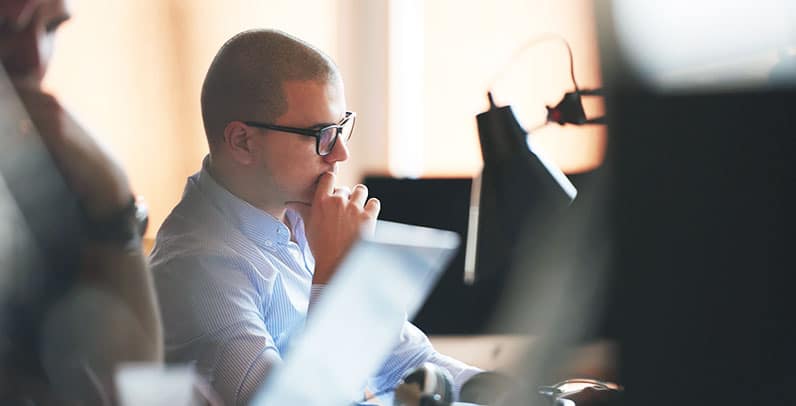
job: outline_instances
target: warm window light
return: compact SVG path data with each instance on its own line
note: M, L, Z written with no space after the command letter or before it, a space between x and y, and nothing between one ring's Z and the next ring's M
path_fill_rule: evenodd
M424 133L424 103L423 94L424 72L423 66L424 60L423 0L389 1L389 88L388 92L389 124L389 170L392 175L398 177L418 177L424 172L424 147L423 143Z
M482 166L475 115L485 110L484 92L497 72L508 63L514 51L527 40L545 32L555 32L571 43L575 60L575 74L583 88L596 88L601 86L595 23L591 1L563 0L552 6L542 1L510 0L493 3L465 3L442 0L424 3L425 75L425 150L423 177L470 177L479 172ZM501 105L512 105L521 123L528 129L545 120L545 105L555 105L564 92L572 90L567 57L561 45L553 43L528 52L508 70L495 88L496 102ZM552 125L530 133L528 140L567 173L584 172L601 165L605 147L605 128L598 126L577 127ZM587 97L583 101L588 117L602 115L602 101ZM457 19L450 19L450 9L457 9Z
M566 38L554 33L547 33L533 37L516 50L502 70L497 73L490 83L489 88L490 107L494 107L492 90L510 68L526 53L540 46L553 43L564 47L569 64L568 70L571 81L571 90L567 91L554 103L545 105L546 116L530 126L524 126L530 135L527 140L528 148L532 150L545 151L544 144L539 142L536 133L546 129L551 135L547 141L554 150L558 147L560 153L553 156L553 161L567 173L577 173L594 169L600 165L603 159L605 147L605 128L600 124L605 124L605 116L601 88L584 88L579 86L575 73L575 63L572 49ZM588 133L573 125L588 126L593 137L583 137ZM565 139L560 137L569 132L575 136Z

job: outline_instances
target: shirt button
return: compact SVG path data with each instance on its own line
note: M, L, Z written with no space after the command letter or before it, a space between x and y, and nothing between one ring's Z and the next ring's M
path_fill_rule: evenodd
M271 247L275 244L274 243L272 240L266 240L265 243L266 246Z

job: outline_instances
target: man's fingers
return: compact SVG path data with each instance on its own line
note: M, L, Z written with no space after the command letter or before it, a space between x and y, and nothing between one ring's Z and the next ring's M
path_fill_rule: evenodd
M373 219L377 218L380 210L380 201L376 198L369 198L364 206L365 212L369 214Z
M316 200L324 196L332 195L334 191L335 175L331 172L327 172L322 174L319 180L315 195Z
M351 190L348 187L342 186L334 189L334 195L338 195L341 196L347 200L348 200L351 194Z
M351 202L358 207L363 207L367 198L368 192L367 187L361 184L354 185L353 191L350 197Z

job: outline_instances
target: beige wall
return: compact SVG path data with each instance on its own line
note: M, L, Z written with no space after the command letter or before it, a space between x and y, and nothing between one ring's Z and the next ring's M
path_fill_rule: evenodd
M335 1L319 0L270 1L266 0L172 0L173 20L181 23L174 25L178 40L175 45L185 57L181 62L179 69L182 75L184 101L180 107L182 116L186 117L192 132L203 138L193 151L193 161L197 162L193 169L198 168L198 161L208 152L204 142L199 103L201 85L207 69L216 53L224 42L240 31L253 28L271 28L283 30L295 35L311 43L330 55L334 59L337 55L337 19ZM314 10L305 14L304 10Z
M226 39L244 29L256 27L280 28L307 40L331 55L343 70L349 107L358 112L357 130L352 141L353 158L344 167L342 177L345 183L357 182L364 173L388 173L391 168L414 167L417 174L467 176L476 172L481 164L474 115L486 108L485 92L492 77L527 39L544 32L558 32L569 39L575 52L577 76L582 87L598 86L597 51L589 0L498 0L494 1L418 0L113 0L73 0L74 18L59 31L56 54L46 83L126 168L136 192L145 196L151 207L150 238L180 197L185 178L197 170L206 151L198 100L202 78L215 52ZM528 51L494 87L498 101L516 106L520 119L529 126L544 118L544 104L554 104L570 86L566 55L557 43ZM600 158L605 135L601 128L560 128L554 126L532 135L532 141L568 171L576 171L596 164Z
M64 25L57 38L56 52L46 83L124 166L130 177L135 192L144 195L150 205L151 223L150 236L178 199L191 163L186 151L196 151L198 142L191 126L175 107L184 102L178 68L181 55L173 51L174 35L170 13L163 6L166 2L156 0L136 1L116 1L85 0L73 2L73 20Z
M480 148L474 116L488 108L486 92L494 76L504 68L514 52L530 39L544 33L557 33L569 40L574 53L576 77L581 87L600 86L596 32L590 0L522 0L476 1L437 0L425 2L425 103L427 112L424 127L426 156L424 174L474 174L481 166ZM573 90L565 48L559 42L551 42L526 50L495 84L494 95L498 105L512 104L520 121L527 129L545 120L545 105L555 105L566 91ZM567 172L578 172L594 166L601 162L605 133L602 127L563 127L551 125L531 135L531 142Z
M280 28L304 38L336 58L337 50L337 8L335 2L322 0L283 1L243 0L152 0L132 1L76 0L72 2L74 18L59 31L56 52L46 83L125 167L136 193L143 195L149 204L151 225L147 235L152 238L165 217L180 198L186 177L197 170L207 150L201 122L199 95L202 80L209 64L221 44L237 32L254 27Z

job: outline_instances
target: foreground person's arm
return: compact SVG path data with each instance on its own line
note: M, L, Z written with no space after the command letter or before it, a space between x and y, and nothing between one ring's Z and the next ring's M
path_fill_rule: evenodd
M32 122L69 189L75 194L84 212L86 236L64 236L64 238L84 238L80 245L79 260L75 284L56 305L46 319L42 331L42 358L46 371L53 385L71 393L83 393L75 382L101 388L102 396L113 398L112 382L114 370L120 363L129 361L158 362L162 360L162 331L150 273L140 248L140 239L135 228L125 230L124 214L128 212L132 197L127 179L122 170L73 119L52 96L32 87L18 87L17 92ZM99 228L113 237L98 237L91 232L92 226Z

